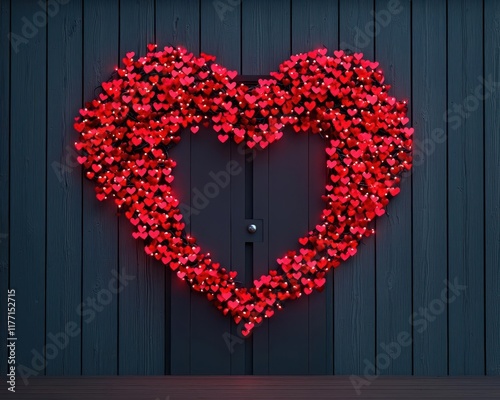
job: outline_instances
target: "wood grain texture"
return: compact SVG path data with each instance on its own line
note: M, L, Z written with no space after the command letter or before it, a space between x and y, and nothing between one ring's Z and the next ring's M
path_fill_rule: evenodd
M339 7L338 0L329 1L325 0L321 0L313 2L302 0L292 1L291 17L292 31L291 45L292 53L306 52L315 49L326 47L330 55L338 48L339 14Z
M374 338L375 332L375 240L373 236L360 242L357 254L334 271L334 374L362 373L367 363L374 364L374 357L375 353L374 340L366 340L367 337ZM363 52L366 58L373 59L374 53L372 39L365 43L358 38L358 32L366 30L367 25L373 22L373 2L364 0L352 1L340 0L340 47L345 50L345 43L352 43L346 47L352 50L357 49Z
M226 8L217 8L213 2L201 2L201 36L201 52L217 55L217 62L227 68L241 72L241 8L239 4L233 6L228 4ZM245 160L245 148L244 144L229 143L230 152L228 162L233 161L235 168L235 173L229 175L229 186L223 190L229 190L229 199L230 207L224 212L229 216L230 222L230 269L238 272L238 281L242 284L250 284L254 279L247 272L252 266L246 266L245 253L246 249L245 200L252 194L245 192L246 185L245 181L246 177L245 169L252 168L252 164L247 164ZM245 340L241 333L242 325L237 327L231 319L229 332L224 332L224 343L230 355L230 362L231 374L239 374L252 373L252 340ZM225 182L227 175L219 170L218 174L220 182ZM219 215L213 215L212 218L216 219ZM214 136L215 132L207 133Z
M290 0L272 2L258 1L242 3L242 74L268 75L270 71L276 70L281 62L290 55ZM264 220L264 243L254 243L253 249L254 267L254 278L258 278L276 265L276 258L282 254L286 249L276 247L277 242L273 242L276 229L283 233L288 227L280 226L283 215L272 215L270 206L273 190L277 190L271 179L272 161L271 155L275 144L269 149L257 150L253 163L253 197L253 212L254 218ZM290 330L274 331L274 337L272 329L280 327L271 321L262 324L254 333L253 344L254 373L258 374L269 373L278 373L281 368L292 371L302 367L289 363L289 357L293 357L293 353L284 354L283 351L293 334ZM283 356L288 361L277 366L277 360ZM305 308L301 310L304 317ZM272 37L272 42L266 39ZM282 337L285 332L287 337Z
M483 6L482 2L468 2L464 0L450 0L448 4L448 143L448 229L449 263L448 280L453 281L457 278L459 283L468 287L449 306L449 375L483 375L485 366L484 305L484 186L483 173L484 147L483 106L482 99L478 98L476 88L481 86L480 78L483 73Z
M412 312L412 298L410 289L412 284L412 262L411 253L412 227L411 214L412 198L411 175L407 174L402 180L401 191L388 205L386 215L376 221L376 350L377 354L387 354L387 347L392 343L398 343L398 336L402 332L412 333L408 320ZM398 7L393 8L387 0L376 0L374 11L384 19L377 21L379 33L375 38L375 57L385 74L386 82L392 86L390 93L397 98L409 100L411 96L411 5L409 0L400 1ZM381 374L412 374L412 344L401 347L401 353L386 366L381 363L377 364ZM411 119L411 107L407 113Z
M297 133L289 127L284 129L282 140L272 144L269 149L268 177L269 181L268 204L269 253L268 258L269 269L273 269L278 267L276 260L282 257L290 250L299 248L298 238L303 236L308 230L309 181L308 176L308 132ZM308 297L304 295L300 300L285 303L282 311L277 311L275 316L269 322L269 373L274 374L307 374L309 370L309 325L305 322L309 320ZM279 29L285 32L291 27L286 25L288 21L284 21L285 25ZM284 42L281 47L287 48L288 43ZM279 65L274 65L271 70L276 70ZM262 179L257 174L253 179Z
M39 0L0 1L0 299L0 317L5 320L7 287L18 290L18 368L29 367L32 375L203 374L363 374L378 362L379 374L451 375L500 375L500 138L498 83L500 79L500 3L495 0L314 0L240 1L171 0L69 1L28 39L11 48L8 32L25 35L27 21L43 17ZM387 214L376 221L376 237L363 241L356 256L328 277L326 290L285 305L285 310L255 330L251 338L243 339L238 327L168 269L144 255L143 243L131 239L131 227L110 200L101 203L95 198L94 185L82 177L72 145L78 135L71 126L80 106L98 96L100 82L107 80L127 50L142 56L148 42L185 47L197 55L202 51L215 54L219 63L246 75L266 75L292 54L325 45L330 53L338 47L364 53L367 58L377 59L396 98L409 98L414 136L414 170L402 180L401 193L388 205ZM201 245L225 266L238 271L241 283L247 285L276 265L276 258L314 226L323 205L319 198L325 179L323 142L316 136L285 131L285 137L266 150L244 154L240 145L218 143L213 131L206 129L194 136L187 130L170 155L178 161L173 188L186 210L199 213L186 220L188 232L195 234ZM245 396L277 395L277 388L291 386L284 397L301 396L313 384L343 398L357 396L347 380L335 381L335 391L328 382L298 379L244 383ZM231 159L243 167L207 206L195 211L194 187L202 190ZM408 330L413 340L386 368L383 358L388 344ZM218 390L201 392L195 382L178 377L186 389L152 392L150 397L200 394L220 397ZM81 331L53 356L51 344L68 322L74 322ZM446 381L446 396L469 395L462 383L488 389L487 383L466 379ZM440 301L446 278L468 287L443 309ZM263 221L263 241L247 242L246 223L253 218ZM365 390L372 396L401 398L400 385L384 387L389 392L369 392L381 382L403 382L379 379ZM118 295L104 293L118 272L131 277ZM71 381L86 399L101 388ZM45 395L58 380L32 386ZM134 396L134 383L126 383L118 394ZM0 374L6 371L4 346L0 350ZM433 380L415 380L415 388L433 384ZM445 394L428 390L424 395L436 398ZM242 398L229 388L226 396ZM475 90L486 98L474 100Z
M119 294L119 358L118 373L127 375L136 374L144 375L153 374L163 374L165 369L165 343L171 341L165 330L165 274L170 273L161 262L156 261L145 253L143 244L132 237L132 225L123 215L119 220L119 270L128 275L138 277L130 282L126 290ZM153 43L155 39L155 28L154 0L121 0L120 5L120 26L119 51L120 57L124 57L126 52L134 51L137 58L147 53L147 43Z
M10 2L0 2L0 96L3 100L0 104L0 289L1 293L7 293L9 286L9 250L10 236L9 223L10 203L9 198L10 176L10 150L9 146L10 136L10 50L11 46L8 34L11 31L10 26ZM7 346L1 346L0 351L0 374L6 374L7 370ZM0 317L2 321L7 321L7 296L0 296ZM0 333L0 342L6 344L7 330L3 329Z
M269 215L268 219L269 233L268 243L270 248L268 262L270 269L278 266L276 259L284 256L288 250L299 248L298 239L308 231L308 175L307 171L308 163L308 133L297 133L289 127L284 129L283 138L278 143L273 143L269 150L269 190L268 199ZM269 322L269 374L308 374L309 347L308 306L307 296L303 298L285 303L282 310L277 312ZM287 207L283 207L283 203L287 203Z
M327 47L329 55L338 48L338 32L339 28L338 9L338 1L321 1L313 3L304 0L292 2L292 53L305 52L318 48ZM333 374L333 270L328 274L326 286L323 292L308 296L308 374ZM309 132L308 137L308 226L307 230L314 229L325 203L320 199L327 177L325 165L324 140L318 135L312 135Z
M230 212L231 234L231 269L238 272L238 282L248 287L253 283L253 243L246 243L247 229L246 218L253 217L245 214L246 208L252 206L252 193L247 193L248 184L253 184L253 182L246 182L250 173L249 168L253 174L253 163L246 161L251 157L244 152L247 150L243 144L230 143L230 159L238 166L237 170L238 172L231 176L230 186L231 206ZM231 374L239 375L246 374L251 374L253 370L253 337L245 339L242 334L243 325L237 325L231 320L230 335L225 335L225 341L231 354Z
M48 48L47 103L47 224L47 262L46 293L47 308L46 323L47 343L52 343L56 340L68 341L55 358L47 361L47 375L77 375L81 373L81 336L70 337L66 334L67 326L74 326L81 331L81 319L77 312L81 302L82 252L82 173L80 165L76 160L77 154L73 144L78 138L78 133L73 130L73 117L81 106L82 96L82 52L83 48L82 33L83 26L82 1L74 1L59 9L58 18L49 20L47 44Z
M290 56L290 0L279 0L273 1L259 0L255 0L247 3L241 3L242 21L242 74L249 75L266 75L271 71L276 70L281 62Z
M259 179L253 179L253 217L263 221L263 241L258 243L253 243L252 255L253 261L253 274L254 280L267 273L269 269L268 265L269 253L269 209L268 205L269 187L269 177L267 173L269 166L269 148L262 150L253 150L251 154L253 159L253 177L259 177ZM265 320L252 334L253 348L253 374L269 374L269 321ZM245 30L243 30L243 49L245 49Z
M486 375L500 375L500 238L500 184L499 180L500 172L500 116L498 111L500 107L500 95L499 91L500 73L500 3L493 0L485 0L484 19L485 38L484 49L484 79L496 84L489 87L488 96L485 100L484 108L485 116L485 171L485 289L485 296L486 368Z
M167 287L171 287L170 296L166 298L166 318L171 320L167 323L171 333L170 342L165 345L170 348L170 359L167 365L166 371L175 374L189 374L191 370L190 354L191 350L191 338L190 334L191 326L190 314L191 302L191 293L188 286L170 272L166 274ZM200 47L199 36L199 0L190 0L182 2L156 2L156 34L158 46L183 46L197 55ZM191 134L184 134L180 143L172 151L172 156L182 161L176 166L174 188L185 208L191 210ZM186 231L190 232L190 219L186 221Z
M201 51L205 53L212 54L217 57L216 62L231 70L235 70L241 73L241 5L236 2L232 6L229 2L225 2L227 7L219 8L212 2L201 1L201 7L200 12L201 18L200 23Z
M29 387L19 389L15 397L19 399L45 398L54 400L63 399L86 399L91 398L96 400L163 399L241 399L245 400L264 399L322 399L326 400L337 399L404 399L411 400L432 399L438 400L447 399L474 399L497 400L500 395L500 381L498 377L453 378L381 377L357 393L348 377L292 376L265 377L255 376L222 377L145 377L59 378L42 378L34 379ZM6 390L3 381L0 390Z
M46 78L46 25L30 30L26 29L28 39L16 49L11 51L11 107L10 111L11 135L10 148L10 172L11 182L10 199L10 261L13 266L10 270L10 287L16 289L16 335L18 342L24 344L16 348L16 363L19 369L21 365L36 371L30 374L44 374L45 314L46 232ZM18 35L23 34L24 18L31 18L39 8L37 3L11 2L11 30ZM39 356L35 357L31 350L38 352Z
M414 135L413 195L413 314L411 319L413 326L413 372L418 375L446 375L448 371L447 362L447 310L437 309L437 315L426 316L425 312L433 301L439 301L442 290L446 287L447 269L447 199L446 195L447 179L447 169L446 132L446 124L441 115L446 109L446 25L446 2L427 1L413 2L412 15L412 66L413 70L412 81L413 88L412 97Z
M212 129L200 128L199 132L191 138L191 182L192 192L191 203L198 213L191 216L191 226L193 234L203 251L210 254L215 262L219 263L223 266L230 266L231 234L230 210L231 206L230 186L219 185L213 177L228 171L230 160L230 142L220 143ZM207 301L205 293L193 293L191 300L191 374L230 374L231 353L224 338L230 332L230 320L217 310L211 302Z
M82 374L89 375L116 374L118 370L118 300L116 295L107 296L110 283L115 282L118 271L118 209L111 200L100 202L95 198L94 184L86 179L83 186L83 273L81 314L82 318ZM90 101L97 96L101 83L109 79L112 71L118 65L119 15L117 3L85 0L84 7L84 53L83 76L85 101Z

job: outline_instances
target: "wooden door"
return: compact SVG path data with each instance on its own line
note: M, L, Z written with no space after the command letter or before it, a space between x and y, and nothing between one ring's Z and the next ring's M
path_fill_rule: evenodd
M6 321L8 287L17 291L17 362L37 375L290 374L362 374L376 364L384 375L479 375L500 373L499 162L500 1L490 0L47 0L54 8L44 22L39 15L44 2L33 0L0 0L0 319ZM185 47L195 53L214 53L220 63L244 76L267 75L292 54L324 46L331 52L337 48L363 52L365 57L379 61L394 96L408 99L415 141L413 173L401 184L401 193L388 205L387 214L375 222L376 235L362 242L357 255L329 274L325 291L286 304L286 308L244 340L231 320L144 253L143 244L131 237L132 228L110 202L97 202L92 183L83 179L73 146L78 135L71 126L83 103L92 99L128 50L143 55L148 42ZM283 139L254 155L231 143L219 143L213 131L200 129L196 136L187 132L171 155L179 161L173 186L190 212L188 229L218 261L236 271L245 285L276 266L276 258L297 245L297 239L315 225L322 205L320 197L325 180L321 137L286 130ZM411 320L439 298L447 279L468 287L421 331ZM80 312L118 273L132 277L126 288L89 319ZM407 331L412 340L384 369L380 366L385 346ZM78 333L54 354L50 353L54 338L72 323ZM7 372L7 348L0 345L0 374ZM26 34L25 23L37 19L35 30L21 41L11 41ZM233 172L227 185L223 177L228 168ZM0 342L6 343L7 329L1 329ZM246 230L252 222L258 229L253 235Z

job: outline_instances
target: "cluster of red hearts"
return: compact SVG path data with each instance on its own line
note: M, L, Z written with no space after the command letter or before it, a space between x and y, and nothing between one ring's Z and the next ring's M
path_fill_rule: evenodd
M355 254L360 239L373 233L369 222L382 214L391 197L397 195L401 173L411 168L412 128L407 127L406 103L390 96L377 62L366 60L361 53L352 54L336 51L330 56L324 48L293 56L281 64L278 70L252 88L235 82L236 72L215 63L215 57L204 54L197 57L181 48L166 47L161 50L150 44L146 56L135 58L135 53L128 53L113 78L102 84L102 93L81 110L74 126L81 135L76 145L87 177L95 182L98 200L111 198L135 227L133 237L144 240L146 252L172 269L196 291L203 292L225 314L230 314L236 322L245 324L242 333L247 336L257 324L273 315L285 300L294 299L325 287L325 273ZM238 143L245 141L247 146L264 148L282 137L284 127L289 124L299 134L320 134L325 144L325 156L328 179L323 196L325 207L315 228L299 240L300 248L289 251L277 260L278 268L255 280L252 288L241 287L236 281L237 273L223 268L196 244L195 238L186 234L185 225L172 185L176 163L167 153L181 138L182 134L197 133L200 125L212 127L221 142L231 139Z

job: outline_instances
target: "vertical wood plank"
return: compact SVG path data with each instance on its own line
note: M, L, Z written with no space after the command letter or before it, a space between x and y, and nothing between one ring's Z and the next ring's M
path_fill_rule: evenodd
M263 0L255 0L246 4L242 2L242 74L255 75L267 75L272 71L276 70L281 62L290 56L290 0L279 0L270 2Z
M248 287L252 285L253 279L252 273L253 267L252 263L253 243L246 243L246 230L245 219L253 217L253 215L245 215L251 205L246 203L253 201L249 197L252 193L247 193L248 185L254 182L247 182L249 172L249 169L253 169L253 164L247 161L251 158L250 153L246 153L247 149L244 142L237 144L233 142L230 145L230 155L231 161L237 168L238 172L231 177L230 187L231 205L231 270L238 271L238 281ZM253 336L245 338L241 333L243 326L237 325L231 319L231 334L225 336L226 345L231 354L231 374L253 374Z
M71 337L67 335L69 327L81 330L81 320L77 312L81 299L82 249L82 169L76 160L77 154L73 144L79 136L73 129L74 117L82 105L82 1L76 0L60 7L58 14L49 20L48 29L48 74L47 121L48 125L47 140L47 305L46 325L47 343L52 343L55 337L64 342L61 337L68 341L55 358L47 361L47 375L76 375L81 373L81 336Z
M351 374L362 373L368 363L374 364L375 347L375 240L373 236L362 241L359 247L356 256L344 263L334 271L334 368L335 374ZM373 0L360 0L354 1L340 0L340 46L344 48L343 43L350 43L349 50L363 52L366 58L373 59L374 54L373 43L371 39L366 43L358 40L358 31L365 31L368 24L373 23Z
M228 8L219 9L213 2L203 2L202 0L201 5L200 33L201 45L200 51L216 56L216 62L221 65L229 69L234 70L241 71L241 9L240 5L231 6L227 4Z
M433 300L439 299L447 277L447 199L446 195L447 179L446 172L447 164L446 138L446 124L443 118L446 106L446 2L426 1L413 2L412 17L412 47L413 123L415 130L413 152L414 159L413 168L413 311L412 319L414 348L413 373L417 375L447 375L447 309L430 318L424 315Z
M253 271L254 279L268 273L269 267L268 263L270 246L269 245L269 213L268 209L269 183L268 171L269 159L269 151L267 147L265 150L258 151L253 163L253 214L254 218L263 220L263 242L253 244ZM265 320L260 326L253 331L253 374L266 375L270 373L269 364L269 353L270 349L269 338L269 321ZM246 68L243 63L242 68ZM245 35L245 29L242 34ZM244 6L243 10L247 9Z
M286 128L282 139L269 147L269 208L268 227L269 255L268 264L271 268L276 265L276 259L285 255L287 251L298 247L297 240L308 232L308 133L297 133L292 129ZM307 297L285 303L281 312L277 312L269 322L269 374L307 374L309 369L309 328L307 322L309 317Z
M202 52L215 55L218 63L231 70L241 71L241 9L238 4L220 9L212 2L201 2L201 24L200 28L201 48ZM245 269L245 229L244 225L245 215L245 197L249 194L245 193L245 168L250 167L245 165L244 144L230 143L230 149L229 160L236 166L235 170L239 172L230 176L229 187L229 201L230 207L224 212L230 216L230 235L228 239L230 246L230 269L238 272L238 282L252 282L252 277L247 277ZM230 319L230 331L224 332L224 336L219 339L224 341L225 353L229 352L230 358L231 374L241 374L251 372L248 358L251 348L252 338L244 339L235 323ZM214 136L214 131L206 134ZM192 143L197 143L198 137ZM212 156L216 157L219 152Z
M0 103L0 292L6 294L0 297L0 317L2 321L7 321L7 291L9 287L9 241L10 237L9 224L10 205L9 201L10 179L10 170L9 166L10 156L9 152L10 130L10 52L11 44L8 35L11 30L10 23L10 2L0 2L0 97L5 100ZM3 376L7 371L7 348L5 345L0 348L0 359L3 360L0 364L0 372ZM3 329L0 333L0 342L6 344L7 329Z
M484 373L484 221L483 139L483 104L475 93L475 88L481 85L479 78L483 73L483 5L481 1L472 2L465 0L448 0L448 7L448 139L448 231L449 265L448 278L452 283L456 280L467 287L449 306L449 375L478 375ZM465 116L460 114L465 110Z
M210 253L215 261L231 269L231 185L220 185L213 177L227 174L229 164L231 160L231 146L229 142L222 144L218 141L215 131L209 128L200 130L191 140L191 205L198 211L191 216L191 232L203 250ZM231 370L231 353L223 336L231 331L231 321L212 306L204 294L193 293L191 300L191 373L198 374L229 374ZM207 52L221 51L221 54L215 53L218 57L218 62L235 65L239 63L238 36L234 36L234 40L227 40L225 46L217 39L217 35L211 36L216 32L221 33L220 19L213 13L213 4L200 2L200 51ZM235 13L225 14L225 22ZM188 130L185 134L192 134Z
M500 2L493 0L485 0L484 19L485 34L484 67L484 79L490 82L494 82L493 86L485 87L485 102L484 106L485 118L485 221L485 315L486 323L485 327L486 333L486 375L500 375L500 257L500 226L499 222L500 210L500 183L498 178L500 174L500 116L498 111L500 107L499 83L500 79Z
M410 289L412 284L411 229L411 175L402 178L401 193L388 204L386 215L376 221L376 340L376 354L387 354L387 348L392 343L398 343L398 336L402 331L411 335L411 327L408 323L408 319L412 312L412 294ZM379 33L375 38L376 49L375 56L384 72L388 84L393 85L389 93L399 99L409 99L411 95L411 5L409 0L400 0L395 8L386 0L376 0L375 10L381 17L379 24ZM410 375L412 371L412 345L401 346L401 354L387 366L379 365L380 374L399 375ZM411 118L411 109L407 115Z
M38 374L44 375L45 313L46 232L46 74L46 25L38 22L39 28L34 24L28 39L11 52L11 133L10 156L11 183L10 204L10 287L16 289L16 333L18 342L23 346L16 346L16 362L19 374L21 365L34 369ZM11 3L11 24L12 32L18 35L24 35L23 30L24 18L32 21L34 14L41 10L36 1ZM40 356L35 358L31 350L37 351Z
M252 75L266 75L278 68L279 64L290 56L290 0L282 0L270 2L263 0L241 3L242 11L242 73ZM254 218L264 220L263 243L254 243L254 279L266 273L276 265L276 259L285 249L278 248L271 240L271 229L275 230L281 218L274 219L273 228L271 226L269 207L272 201L270 190L270 150L266 148L258 153L254 160L254 166L253 175L254 179L253 190ZM281 366L278 358L290 337L283 340L281 344L276 343L277 337L276 333L280 326L282 316L275 315L270 322L266 321L253 332L253 369L255 374L277 373L288 369L292 370L298 366L289 364L288 354L284 356ZM288 310L285 314L291 315L294 311L287 306ZM290 138L284 137L280 142L286 143ZM298 306L303 310L307 307L307 303ZM287 146L276 143L272 146ZM285 230L281 226L280 234ZM271 324L274 329L271 335ZM302 333L303 327L298 328ZM305 358L302 353L299 357Z
M292 17L292 26L291 49L292 53L306 52L315 49L326 47L330 55L338 46L338 0L329 1L325 0L321 0L314 2L309 2L305 0L292 1L292 9L291 13Z
M165 273L169 273L163 264L146 255L143 242L135 240L132 236L132 226L126 218L122 217L119 221L119 271L136 277L119 296L119 357L118 374L163 374L165 369ZM147 43L153 43L155 34L154 30L155 22L154 8L155 4L154 0L121 0L119 9L120 15L120 34L120 58L127 52L134 51L136 59L146 54Z
M493 0L476 0L400 0L403 10L371 35L372 3L377 13L388 6L388 0L326 1L284 0L231 3L222 16L212 1L124 0L113 2L75 0L60 6L60 12L15 51L6 34L21 34L25 16L29 20L42 9L36 0L0 2L0 97L13 100L0 103L0 291L12 286L17 292L18 363L44 374L44 365L34 362L32 350L42 355L51 335L63 331L67 322L76 322L83 332L46 364L46 374L83 374L298 373L361 373L401 331L413 329L414 348L407 347L382 373L427 375L468 374L500 375L500 231L498 221L500 213L500 129L497 84L500 80L500 2ZM96 87L108 77L126 50L142 54L156 32L160 47L170 43L215 54L221 64L246 74L267 74L292 53L323 46L361 51L380 62L393 95L404 99L414 86L411 103L415 133L413 176L403 181L401 194L389 204L387 215L376 222L377 236L361 244L359 254L336 270L325 291L286 305L284 310L229 352L222 333L238 334L231 322L180 280L171 278L170 270L144 256L142 245L131 238L130 227L123 217L117 220L114 204L95 200L93 184L85 179L82 191L80 169L74 161L72 120L81 104L97 96ZM317 156L323 147L321 140L287 131L284 138L258 154L253 166L254 218L264 220L264 242L254 244L255 277L274 267L276 257L292 246L319 214L318 194L324 180ZM238 271L243 282L251 280L245 267L245 247L238 238L238 220L244 218L245 182L242 172L194 218L194 234L215 259ZM213 172L223 169L230 158L244 165L244 156L234 144L221 145L211 130L202 130L193 138L188 130L171 155L179 161L174 188L188 208L196 201L190 187L203 191ZM422 313L440 298L447 277L452 283L455 277L468 288L436 318L426 321ZM135 278L108 304L100 304L99 295L108 285L117 270ZM465 101L481 83L478 76L491 83L483 86L484 102ZM282 196L298 199L290 208L281 211ZM0 318L5 318L5 298L2 294ZM474 108L463 117L459 108ZM0 372L4 373L7 365L1 361ZM3 346L0 359L7 355Z
M305 0L292 1L292 53L305 52L326 46L331 54L338 46L338 1L320 1L312 3ZM327 278L327 283L324 291L307 297L308 302L308 374L333 374L333 271ZM324 204L320 197L323 192L326 178L324 143L321 137L308 133L308 232L318 223Z
M83 187L83 246L82 325L82 375L113 375L117 374L118 320L117 296L113 295L108 303L109 297L103 298L102 294L116 278L118 270L118 226L117 209L112 201L99 202L95 197L93 182L85 181ZM108 80L118 63L118 40L119 24L118 3L93 0L85 0L84 7L84 64L83 68L84 96L85 101L91 101L99 92L98 88L102 82ZM123 279L121 285L129 282ZM127 290L126 285L122 290Z
M173 374L188 374L192 371L190 358L191 350L191 322L190 318L191 300L191 292L187 284L183 280L177 279L169 269L166 273L166 280L167 290L170 285L170 296L166 296L166 311L167 325L170 330L170 337L166 345L166 351L170 353L170 358L166 365L166 372ZM156 2L156 33L158 45L162 47L166 45L183 46L197 55L200 46L199 39L199 9L200 5L198 0L189 0L181 2ZM191 132L186 131L181 141L172 151L172 155L178 162L175 173L175 178L173 189L179 197L185 209L191 209ZM190 220L185 219L186 231L190 233Z
M217 136L211 128L201 129L191 140L191 184L192 192L191 203L198 213L191 216L191 227L193 235L204 252L210 253L214 260L224 266L230 266L231 261L230 254L231 229L230 212L230 187L223 187L216 183L213 177L227 171L230 160L230 145L229 141L223 144L218 141ZM193 293L191 299L191 374L229 374L231 355L224 339L224 334L230 331L230 319L215 308L212 303L207 300L205 294Z

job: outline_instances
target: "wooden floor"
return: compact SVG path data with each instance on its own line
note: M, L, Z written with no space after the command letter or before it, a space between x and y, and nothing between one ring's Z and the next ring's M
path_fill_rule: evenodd
M1 385L0 399L38 399L49 400L56 399L123 400L132 399L151 400L204 399L224 400L287 399L468 399L487 399L496 400L500 399L500 377L463 377L441 378L395 377L378 377L370 385L362 387L358 395L348 377L314 376L307 377L301 376L272 376L214 376L192 377L174 376L152 377L124 377L30 378L28 387L24 385L21 379L17 380L15 395L8 392L4 381Z

